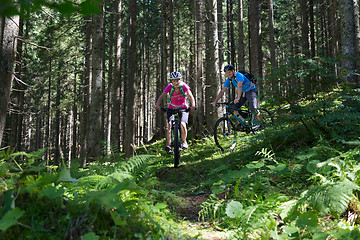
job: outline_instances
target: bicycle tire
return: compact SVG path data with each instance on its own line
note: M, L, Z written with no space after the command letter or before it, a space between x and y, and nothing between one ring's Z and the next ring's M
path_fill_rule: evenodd
M177 123L175 123L174 128L174 143L173 141L174 149L173 151L174 155L174 167L177 168L179 166L180 162L180 142L179 140L180 134L179 130L180 132L179 124Z
M265 109L266 108L261 108L257 110L261 112L260 113L262 117L262 121L260 122L257 120L253 120L256 118L252 118L252 129L255 134L258 131L260 131L270 126L274 123L274 119L272 115L269 110Z
M237 132L234 125L232 121L225 117L223 117L218 119L215 125L214 132L214 137L216 145L223 151L228 150L232 150L235 148L237 141Z

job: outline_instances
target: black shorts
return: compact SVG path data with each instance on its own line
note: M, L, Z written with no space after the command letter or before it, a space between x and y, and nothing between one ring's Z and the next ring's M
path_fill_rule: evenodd
M188 124L189 112L181 111L180 113L179 111L179 116L181 120L181 122L186 122L184 123ZM173 113L167 112L167 119L169 123L173 120L174 120L174 116L175 117Z

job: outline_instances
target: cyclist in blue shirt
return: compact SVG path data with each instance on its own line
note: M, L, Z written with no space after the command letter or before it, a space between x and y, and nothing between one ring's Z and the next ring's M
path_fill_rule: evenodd
M248 99L249 103L249 107L251 112L256 114L256 118L260 121L262 120L261 117L260 112L256 110L258 108L257 101L257 94L256 90L257 88L255 84L253 83L240 72L235 72L234 65L229 64L224 67L224 71L228 78L227 78L223 87L217 96L212 104L215 108L217 101L222 97L225 92L230 86L230 81L236 89L237 87L237 96L234 100L234 104L232 107L236 108L240 108Z

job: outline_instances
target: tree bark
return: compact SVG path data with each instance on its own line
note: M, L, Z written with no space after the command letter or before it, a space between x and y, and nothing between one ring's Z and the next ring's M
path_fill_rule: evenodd
M205 92L205 96L206 100L205 102L206 122L206 126L209 131L212 129L218 116L217 111L218 108L214 108L211 104L214 100L218 92L219 88L217 81L219 79L218 72L219 72L218 68L219 64L218 63L219 59L218 54L218 47L217 14L217 5L216 0L206 0L206 9L207 15L205 23L206 27L206 59L205 70L206 74L205 85L206 87Z
M115 61L113 79L113 85L111 91L112 91L111 96L112 96L111 105L111 141L112 151L120 151L120 112L121 99L120 95L121 89L121 58L122 50L121 46L122 42L122 26L121 22L122 4L122 0L115 0L115 5L114 9L116 13L115 28Z
M314 15L314 0L309 0L309 18L310 32L310 57L313 58L314 58L316 54L315 44L315 32ZM330 9L332 8L331 6ZM328 10L331 11L333 10ZM334 37L333 34L332 36Z
M242 0L238 0L239 9L238 14L238 24L239 28L238 33L239 31L238 48L238 70L244 70L245 68L245 60L244 35L244 26L243 7L243 2Z
M86 23L85 42L85 62L84 77L82 87L83 93L82 91L83 105L81 118L80 133L80 139L81 145L80 156L83 160L82 165L84 166L86 163L87 153L88 143L87 145L88 140L89 120L89 107L91 90L92 74L91 66L92 58L92 17L85 19Z
M353 0L340 0L341 32L342 30L341 38L342 46L343 61L342 65L349 73L345 77L345 81L349 83L354 83L353 87L358 87L359 82L358 82L357 78L353 73L356 69L356 65L355 60L356 56L355 29L354 6Z
M273 0L268 0L268 7L269 25L269 34L270 60L271 66L272 68L276 68L277 67L276 58L275 53L276 55L275 48L275 43L274 24L274 17L273 4Z
M203 80L203 26L203 0L195 0L195 58L195 62L196 70L195 74L196 88L194 92L194 97L196 100L197 116L197 120L198 121L194 122L195 127L195 131L194 135L197 136L202 133L203 129L204 113L203 91L204 87Z
M260 5L261 1L259 0L251 0L253 1L249 1L249 26L250 36L249 38L250 70L251 73L258 77L262 77L262 64L259 64L262 62L261 45L261 26Z
M170 59L169 71L172 72L176 70L178 70L173 67L175 66L174 63L174 0L168 0L169 4L169 61Z
M222 70L224 63L224 30L223 26L224 22L223 11L223 1L218 0L217 3L217 8L218 28L218 45L219 45L218 49L219 59L219 68L218 66L219 72L219 81L221 85L222 83ZM244 35L239 32L239 35L242 36ZM239 0L239 2L242 2L242 0ZM240 42L239 45L241 45ZM240 56L240 51L239 54Z
M89 116L88 144L87 149L87 157L89 161L92 161L99 157L101 152L101 142L103 134L102 129L103 121L102 123L103 91L103 62L104 54L103 56L104 38L103 34L104 20L102 14L93 16L93 30L92 34L93 38L92 65L92 75L91 96L91 100ZM104 3L101 3L101 9L103 9Z
M60 90L61 86L60 77L58 77L56 87L57 91L56 91L55 110L56 108L55 119L55 135L54 144L55 150L54 159L54 163L56 166L60 166L60 116L60 106L61 92ZM59 71L61 71L60 66L64 65L63 64L61 61L59 64Z
M301 25L301 35L302 49L302 53L307 57L311 56L310 55L309 46L309 27L308 8L308 0L299 0L300 4Z
M136 63L136 19L137 11L136 0L129 0L129 9L132 9L129 13L129 42L128 65L128 79L132 80L127 83L127 93L128 98L126 104L127 104L126 113L124 135L124 148L126 157L129 158L134 155L135 147L134 126L135 120L134 107L134 103L136 83L137 78L136 73L137 68Z
M355 29L355 36L356 52L356 56L360 56L360 21L359 16L359 5L357 0L353 0L354 8ZM357 63L357 73L360 73L360 63L358 60ZM357 76L357 80L359 83L359 76Z
M0 109L0 148L1 146L5 127L7 112L7 108L9 101L12 84L14 77L15 51L17 47L17 38L19 31L19 26L20 16L14 16L3 20L3 25L0 31L1 31L0 60Z
M21 140L22 118L22 110L24 94L23 90L25 89L24 84L14 81L14 87L12 87L16 90L11 93L11 101L13 106L12 113L10 117L11 121L10 124L11 126L9 143L10 147L16 151L21 151ZM18 41L17 48L16 61L17 63L15 67L15 74L24 81L25 74L22 74L22 64L23 46L22 41ZM19 36L23 37L23 31L24 21L20 17L19 28Z

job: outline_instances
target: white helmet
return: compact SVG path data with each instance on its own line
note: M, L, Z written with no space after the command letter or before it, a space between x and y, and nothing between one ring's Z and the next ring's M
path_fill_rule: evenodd
M181 79L182 77L180 73L178 72L171 72L170 75L170 79L169 77L170 80L177 79Z

